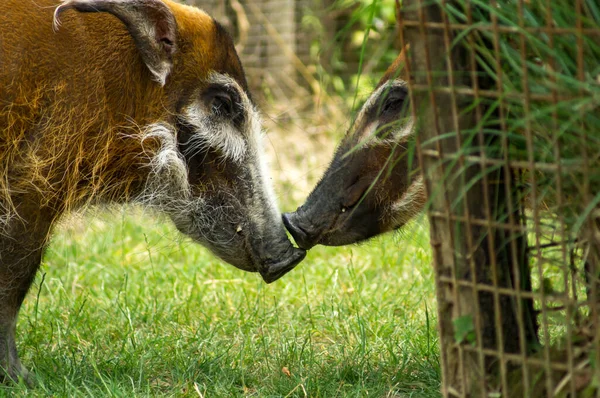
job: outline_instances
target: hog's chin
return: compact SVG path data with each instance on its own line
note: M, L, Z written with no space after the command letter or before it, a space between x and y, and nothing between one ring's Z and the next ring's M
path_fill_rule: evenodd
M333 231L324 233L317 243L326 246L342 246L352 244L360 243L382 234L393 231L395 228L379 225L370 225L365 228L340 229Z
M242 251L236 254L232 253L230 249L228 250L224 250L221 248L217 248L205 243L199 242L201 244L206 247L216 256L227 263L243 271L252 272L256 272L258 271L250 256L246 252Z
M256 272L257 270L253 261L246 247L245 241L234 231L229 231L225 229L217 224L213 224L209 230L202 228L196 228L199 226L187 219L183 220L180 216L179 218L173 218L175 225L180 232L189 237L195 242L210 250L212 254L218 257L229 264L234 266L239 269L250 272Z
M317 243L326 246L342 246L361 242L366 240L377 234L363 234L359 232L349 231L345 232L341 231L337 231L334 233L327 233L322 236Z
M248 252L244 241L234 233L230 236L226 237L222 235L214 237L212 237L208 234L203 234L199 235L192 233L193 234L186 234L191 237L195 242L205 247L211 251L211 253L227 263L241 270L251 272L258 272L252 258Z
M383 228L380 222L373 222L380 218L375 214L362 212L362 214L357 213L355 217L350 216L344 219L340 217L337 222L331 230L324 232L316 243L327 246L342 246L361 242L388 231L388 229Z

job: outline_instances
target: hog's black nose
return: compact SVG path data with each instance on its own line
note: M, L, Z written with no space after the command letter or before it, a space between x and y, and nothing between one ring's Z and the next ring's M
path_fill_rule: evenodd
M293 269L306 257L306 251L298 248L292 247L288 241L289 247L288 252L283 256L283 260L271 263L267 263L260 272L261 275L266 283L271 283L277 280Z
M306 229L302 227L301 223L298 218L297 213L284 213L282 217L283 218L283 222L286 228L290 233L299 247L303 249L308 250L315 245L314 237L310 236Z

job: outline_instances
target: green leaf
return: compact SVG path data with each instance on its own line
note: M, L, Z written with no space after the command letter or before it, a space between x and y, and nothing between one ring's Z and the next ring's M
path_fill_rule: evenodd
M454 330L454 337L456 342L460 344L460 343L467 342L473 344L475 341L475 330L472 315L466 315L457 318L453 320Z

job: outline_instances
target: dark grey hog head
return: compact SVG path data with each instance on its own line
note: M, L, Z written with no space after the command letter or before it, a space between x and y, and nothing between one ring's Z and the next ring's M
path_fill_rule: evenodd
M284 214L283 219L287 228L301 248L308 249L317 244L336 246L360 242L376 235L402 227L424 207L425 193L413 148L414 124L409 114L409 101L408 90L404 81L397 77L404 58L400 55L363 106L354 122L339 145L332 161L325 173L304 204L293 213Z
M226 73L211 72L200 85L192 89L188 87L177 101L172 135L176 137L176 144L171 148L165 148L186 164L176 174L176 190L169 189L157 207L169 214L178 229L206 247L225 261L245 271L259 272L267 283L273 282L294 268L305 256L304 250L293 247L286 234L280 215L266 165L262 126L259 114L249 96L243 75L235 75L233 70ZM168 187L160 175L156 186ZM158 134L164 126L158 125ZM151 197L157 192L151 188ZM154 135L154 131L150 129L148 135ZM159 153L158 158L169 155Z

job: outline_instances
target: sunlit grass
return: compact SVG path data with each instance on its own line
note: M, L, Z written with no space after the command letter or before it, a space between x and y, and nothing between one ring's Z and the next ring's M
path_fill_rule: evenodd
M54 238L19 318L17 341L24 365L37 375L37 388L28 391L24 386L3 387L4 394L71 396L271 396L324 397L341 396L439 396L439 373L433 277L427 231L419 223L409 226L402 235L389 235L360 246L340 248L315 248L298 268L275 284L265 285L257 274L247 274L219 261L206 250L179 235L170 224L129 208L67 220Z

